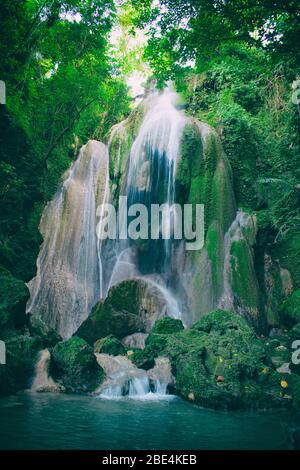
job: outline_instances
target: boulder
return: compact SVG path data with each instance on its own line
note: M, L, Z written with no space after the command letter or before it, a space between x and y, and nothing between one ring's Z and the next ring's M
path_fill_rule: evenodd
M94 347L94 352L97 353L107 354L115 356L120 355L124 355L126 351L123 345L115 336L111 335L108 336L100 339L95 342Z
M67 392L92 392L100 385L104 377L104 373L102 369L98 364L95 357L93 349L88 343L81 338L77 337L70 338L71 339L57 343L51 353L50 374L56 382L64 386Z
M276 365L272 363L271 355L266 344L266 339L257 338L254 330L243 317L231 312L218 310L204 316L190 328L169 334L163 334L151 333L147 339L145 349L141 351L135 351L131 359L139 367L146 369L152 368L155 360L158 356L168 357L171 363L173 374L176 380L175 392L184 398L191 399L201 405L217 408L229 409L246 408L266 408L284 406L298 406L299 399L298 394L299 382L295 374L284 374L276 372ZM289 385L285 388L281 385L286 382Z
M172 318L170 317L165 317L156 321L153 327L152 332L152 333L159 334L168 334L175 333L180 331L184 328L182 323L181 320Z
M145 347L145 342L148 336L148 334L142 333L134 333L134 334L126 336L126 337L122 339L122 343L126 348L135 349L144 349Z
M90 316L86 319L77 331L76 336L82 338L92 345L98 340L112 334L119 339L136 332L143 330L143 323L139 313L140 312L139 301L140 294L139 293L140 285L138 281L134 280L125 281L110 289L107 298L95 305Z

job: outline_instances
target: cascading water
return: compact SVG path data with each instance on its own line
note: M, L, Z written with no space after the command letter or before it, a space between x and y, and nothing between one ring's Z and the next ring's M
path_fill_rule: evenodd
M105 354L96 354L96 358L101 367L105 370L106 376L105 382L101 385L100 389L96 392L100 397L110 399L118 399L125 397L136 399L159 399L172 397L167 393L168 386L173 384L174 379L171 373L171 367L168 359L162 357L156 358L155 367L147 372L142 369L138 369L127 357L121 356L112 356Z
M165 204L166 209L171 207L175 201L175 180L177 163L180 152L180 146L183 130L187 122L184 113L175 107L179 96L168 87L161 93L155 92L151 95L149 106L136 138L132 146L128 162L127 173L122 193L127 196L128 207L136 203L144 204L150 212L150 204ZM172 287L172 227L164 227L165 231L170 230L170 237L164 240L147 240L147 248L140 253L139 244L128 239L124 240L119 239L110 244L108 251L114 253L114 259L110 260L111 268L108 272L106 293L114 285L128 278L143 276L144 279L157 286L166 298L167 314L179 318L180 310L177 302L169 287ZM118 226L121 227L121 232L127 232L127 219L119 212ZM160 225L160 232L164 229Z
M107 297L109 289L122 281L135 278L148 286L140 300L140 306L146 320L144 330L149 333L156 318L166 315L181 319L186 327L196 321L204 314L217 308L228 308L250 316L258 313L256 305L245 308L245 301L233 288L231 267L235 259L230 254L232 244L241 237L246 240L241 249L248 261L248 284L255 287L256 283L251 248L241 227L244 219L238 212L235 223L236 209L230 167L216 132L207 125L186 116L177 106L178 95L169 87L162 92L151 91L136 114L144 117L135 122L135 112L119 125L113 127L109 141L109 152L105 145L91 140L82 149L53 199L46 207L41 220L40 229L44 239L37 262L37 276L28 284L31 296L27 306L27 312L42 319L47 325L57 330L63 338L70 338L87 317L96 303ZM206 231L204 249L192 253L185 250L184 240L177 240L171 229L176 225L176 213L167 227L160 222L158 238L133 240L128 238L102 241L97 235L104 225L104 202L116 202L117 195L127 196L127 207L140 203L149 210L152 204L163 205L169 209L180 195L176 193L178 186L186 203L204 204ZM117 216L120 232L125 232L132 221L125 211L118 210ZM149 308L149 297L158 300L159 310ZM161 232L170 230L170 236L164 239Z
M100 247L96 235L96 209L106 196L108 191L108 151L104 144L94 141L90 141L81 150L78 158L67 173L63 183L51 202L46 206L41 220L40 227L44 240L37 262L37 275L28 285L31 296L27 306L27 312L42 318L45 323L58 331L63 338L69 338L87 317L95 303L99 300L101 291L101 277L102 269L99 254Z
M35 392L58 392L63 391L63 387L55 382L49 375L50 353L48 349L45 349L40 352L38 360L35 367L35 373L32 385L31 390Z

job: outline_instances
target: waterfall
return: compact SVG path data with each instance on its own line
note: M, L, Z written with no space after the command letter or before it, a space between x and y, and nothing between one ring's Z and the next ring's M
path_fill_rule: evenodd
M151 94L149 106L130 151L125 181L122 190L122 194L127 196L128 206L137 203L143 204L149 209L152 204L165 204L170 208L175 201L175 180L177 163L179 158L181 139L187 120L183 112L177 109L178 96L169 86L161 94L157 91ZM126 279L136 277L143 277L160 289L161 294L165 297L168 312L173 316L180 319L180 309L172 291L172 234L171 227L167 227L171 235L167 240L148 240L148 249L141 255L138 248L138 244L132 241L119 239L109 245L108 251L114 253L114 258L111 262L111 273L107 281L106 293L113 286ZM127 231L127 220L118 212L118 224L122 231ZM116 156L119 162L120 156L120 150ZM120 130L124 134L124 125ZM155 274L155 281L150 277ZM173 220L176 224L176 214ZM164 229L160 226L160 232Z
M174 383L174 379L171 373L171 367L168 358L157 358L155 362L155 367L147 372L142 369L138 369L127 357L121 356L112 356L105 354L96 354L96 358L101 367L105 370L106 375L106 379L99 389L96 393L102 398L111 399L118 399L125 397L136 399L163 399L172 397L167 392L168 386Z
M42 319L49 326L57 330L64 339L70 337L87 317L92 308L101 296L102 270L99 253L101 248L96 236L96 210L98 206L108 195L108 151L104 144L94 141L89 141L87 145L83 146L77 159L65 176L64 181L52 200L45 208L40 225L40 230L44 239L37 262L37 275L28 285L31 296L27 305L27 312Z
M55 382L49 375L50 353L48 349L45 349L40 352L38 360L35 367L35 374L31 388L32 391L39 392L54 392L63 391L63 387Z
M41 319L64 338L70 338L87 317L96 303L107 297L109 289L123 281L134 278L143 281L147 286L145 298L141 299L141 308L145 313L145 331L149 333L155 320L165 315L180 319L187 327L204 314L217 308L225 308L249 315L257 315L256 299L250 304L252 293L246 299L234 291L232 265L235 260L231 255L231 249L241 237L246 237L248 216L236 212L231 170L217 133L207 125L187 117L178 105L178 95L169 87L162 91L152 90L138 109L125 120L112 128L107 147L100 142L89 141L81 150L51 202L46 205L39 227L44 239L38 258L36 277L29 282L30 298L27 305L27 312ZM103 240L97 236L105 226L105 202L115 203L118 196L127 196L127 207L141 203L151 215L151 205L155 204L170 209L180 196L181 191L187 204L204 204L207 228L204 248L195 253L185 250L185 241L177 240L171 228L176 225L176 212L168 218L168 227L159 222L157 239L131 239L118 237L114 240ZM251 243L247 241L241 248L247 260L247 283L257 289ZM128 211L117 210L117 226L120 232L126 233L134 215L128 217ZM159 307L152 316L150 306L152 299ZM169 230L168 237L161 236Z

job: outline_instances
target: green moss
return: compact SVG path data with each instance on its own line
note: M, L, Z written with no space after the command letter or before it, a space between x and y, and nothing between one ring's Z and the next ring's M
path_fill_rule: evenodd
M300 237L299 233L291 233L285 241L273 245L271 250L273 259L278 259L281 266L289 270L292 276L293 282L295 288L300 288L300 263L295 262L300 256Z
M188 203L193 204L199 204L204 202L205 182L205 176L201 175L200 175L193 177L191 180L190 190L188 199Z
M151 333L146 339L145 348L142 350L136 350L131 358L132 362L139 368L143 368L147 370L153 367L155 363L155 359L164 351L167 345L168 341L168 335L166 334Z
M97 362L94 353L93 348L86 343L82 338L74 337L69 340L57 343L51 353L50 373L53 378L64 386L68 392L90 392L100 385L104 377L104 372Z
M300 289L294 291L283 303L280 310L280 318L282 322L286 325L291 327L292 326L298 323L300 323Z
M37 318L30 316L29 323L29 330L32 337L39 338L41 344L41 348L45 348L52 347L57 343L62 340L62 339L56 331L50 328L41 320Z
M6 365L0 365L0 395L8 395L29 387L34 371L35 362L36 362L40 348L40 339L31 337L26 332L20 335L12 331L7 331L1 335L1 339L5 340L6 348Z
M139 292L140 286L139 282L133 280L129 280L121 283L117 286L112 288L109 292L106 301L106 305L116 310L120 310L131 313L138 316L139 310Z
M214 219L218 221L224 234L228 230L235 216L236 208L234 198L233 189L233 185L230 173L227 166L224 162L224 159L218 165L212 181L212 191L211 214Z
M202 154L203 153L202 144L199 132L197 128L193 122L189 122L184 128L181 141L180 152L180 159L177 167L176 178L176 184L175 189L177 202L182 203L187 202L192 182L192 180L203 174L204 164Z
M139 315L140 309L140 282L133 280L125 281L109 290L108 296L105 301L99 302L93 309L90 316L85 320L76 333L76 336L83 338L92 346L97 340L105 337L111 334L115 335L119 339L143 329Z
M24 282L16 278L7 270L3 268L0 268L0 327L14 327L19 328L23 326L27 323L27 318L25 311L26 303L29 297L29 292Z
M115 356L120 355L124 355L126 351L124 347L120 341L115 337L112 335L107 336L107 337L97 340L94 345L94 352L96 353L100 353L107 354Z
M219 225L217 221L209 226L206 237L205 245L211 264L212 284L214 292L213 293L215 299L217 299L221 294L223 287L223 263L224 255L223 238L223 234Z
M224 149L228 157L233 170L235 192L239 205L249 207L255 209L258 201L256 190L257 168L257 163L261 154L261 139L252 118L242 107L231 100L221 104L220 109L220 116L224 127L223 138Z
M183 325L181 321L181 320L176 319L169 317L165 317L156 321L152 329L151 333L160 334L169 334L177 332L183 330Z
M253 338L253 330L244 318L236 314L229 311L221 310L217 310L205 315L198 321L192 326L192 330L206 332L204 333L216 332L222 335L231 330L241 330L244 335L248 335Z
M176 379L175 392L187 399L191 399L202 405L218 408L267 408L279 406L298 406L297 396L298 388L293 382L297 381L293 373L288 379L291 400L286 400L280 381L285 377L276 372L270 356L272 352L268 350L265 341L257 338L254 331L244 318L234 313L218 310L204 316L191 328L172 334L164 335L152 333L147 340L145 350L134 353L133 359L136 364L147 369L153 365L155 357L162 355L169 357L172 367L172 372Z
M231 243L231 261L232 283L232 289L240 301L240 304L250 308L254 316L257 315L259 302L258 293L258 289L253 265L252 256L249 246L244 238Z

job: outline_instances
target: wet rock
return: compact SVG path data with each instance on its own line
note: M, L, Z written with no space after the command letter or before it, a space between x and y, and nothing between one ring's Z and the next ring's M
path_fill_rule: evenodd
M94 352L97 353L102 353L112 355L114 356L121 355L125 354L126 351L123 345L117 338L112 335L107 336L107 337L97 340L94 345Z
M275 340L271 350L265 345L268 340L257 338L253 329L244 318L234 313L226 311L215 311L206 315L191 328L176 333L165 335L153 333L149 335L144 351L135 351L132 360L141 367L148 369L158 356L168 357L171 363L172 371L176 381L175 387L176 393L189 400L192 392L194 401L202 405L217 408L237 409L241 408L299 407L300 390L296 374L279 373L271 360L271 354L278 345ZM282 380L288 382L288 389L283 389L281 385ZM287 354L288 350L276 352L282 354Z
M139 314L139 299L140 295L139 290L140 286L138 282L132 280L125 281L114 287L110 290L107 299L96 304L91 314L85 322L84 321L76 333L76 335L86 340L91 346L98 340L112 334L119 339L139 331L143 331L143 322Z
M142 333L134 333L134 334L126 336L126 337L122 339L122 343L125 347L129 348L138 349L144 349L145 347L145 342L148 336L148 334Z
M104 373L100 366L97 363L94 353L93 348L86 343L82 338L76 337L71 338L71 339L57 343L51 352L50 374L54 380L65 387L66 391L71 392L90 392L95 390L100 384L104 377Z

